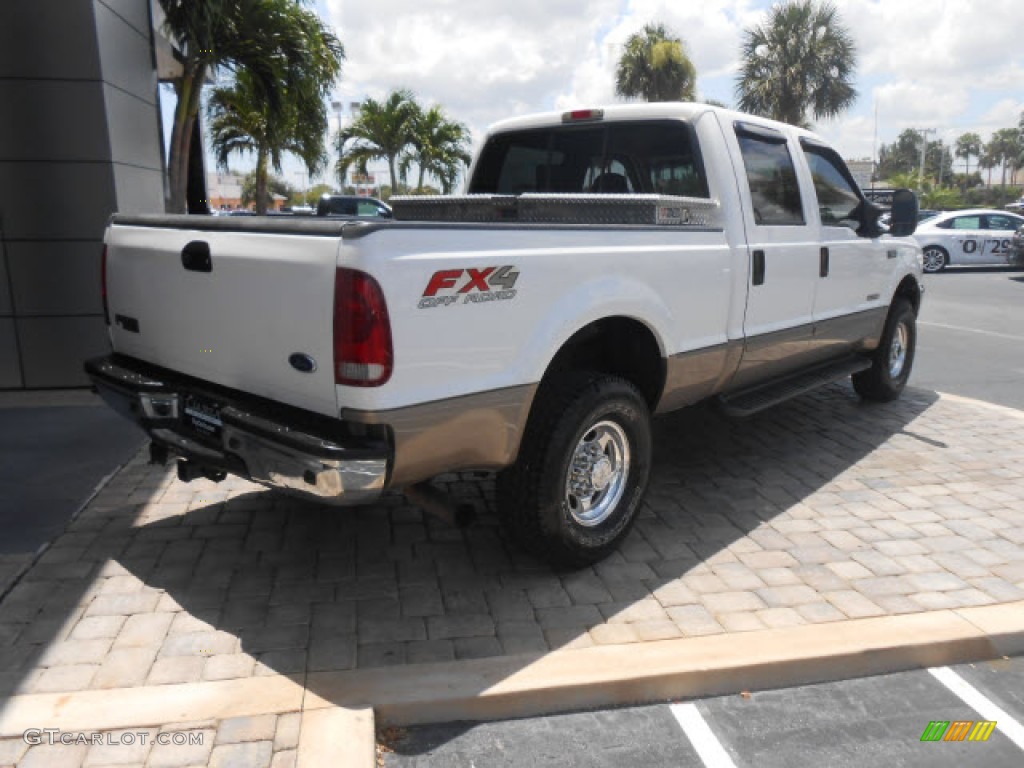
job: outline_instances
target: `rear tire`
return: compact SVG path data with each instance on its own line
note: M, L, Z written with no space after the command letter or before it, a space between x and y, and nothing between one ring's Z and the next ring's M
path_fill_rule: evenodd
M892 305L879 346L874 354L872 368L851 376L855 391L864 399L882 402L887 402L897 399L904 389L911 372L916 348L916 317L913 307L906 299L897 298Z
M529 420L516 464L500 473L497 479L498 504L503 524L516 542L536 556L559 568L579 568L595 563L610 554L628 534L636 518L648 482L652 450L650 417L646 403L635 386L621 378L590 372L570 372L542 385Z

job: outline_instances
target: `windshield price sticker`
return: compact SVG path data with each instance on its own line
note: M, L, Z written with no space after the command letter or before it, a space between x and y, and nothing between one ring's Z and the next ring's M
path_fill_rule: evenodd
M492 267L440 270L432 275L417 306L422 309L459 304L482 303L514 299L517 293L515 286L520 273L514 266L507 265L499 267Z

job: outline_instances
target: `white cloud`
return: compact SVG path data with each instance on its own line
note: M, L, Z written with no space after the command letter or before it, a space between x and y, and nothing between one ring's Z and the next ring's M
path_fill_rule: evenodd
M979 117L978 122L982 133L989 134L997 129L1016 126L1018 122L1024 115L1024 98L1003 98Z
M873 116L862 116L857 116L844 118L816 126L816 130L833 144L846 159L860 159L873 157L876 148L875 129Z
M441 103L450 115L470 125L478 142L486 125L514 114L614 102L614 66L625 39L649 21L661 21L682 37L698 71L698 91L731 102L742 31L765 19L770 0L706 0L702 3L656 0L481 0L471 3L460 0L378 0L362 3L351 0L319 0L346 47L347 56L338 93L346 104L369 96L380 97L395 87L410 87L422 101ZM839 119L816 126L848 156L870 156L874 143L874 108L878 105L879 141L890 142L906 127L935 127L945 139L973 129L986 136L997 128L1015 124L1023 104L1024 46L1020 46L1021 12L1018 0L944 0L940 3L914 3L903 0L834 0L857 45L859 63L857 85L860 95L857 105Z
M556 97L572 82L587 51L593 49L601 26L615 16L618 0L523 0L514 4L484 0L469 5L448 0L427 4L405 0L389 0L361 4L333 0L327 5L348 53L341 89L349 102L368 96L378 97L394 87L409 87L423 100L441 103L454 117L468 123L478 132L495 120L514 114L551 108Z
M920 4L896 0L838 0L837 4L858 43L863 73L936 83L967 83L976 88L1001 87L1009 73L1020 70L1020 4L1015 0L945 0L941 3Z

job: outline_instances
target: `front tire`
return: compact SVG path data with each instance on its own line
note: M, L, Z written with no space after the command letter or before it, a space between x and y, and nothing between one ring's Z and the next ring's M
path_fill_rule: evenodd
M874 354L872 367L852 376L852 382L855 390L863 399L881 402L887 402L897 399L904 389L911 372L916 348L916 316L912 306L906 299L898 298L892 305L879 346Z
M496 487L501 520L514 540L533 554L558 568L581 568L607 557L627 536L637 516L649 478L652 450L650 417L646 402L634 386L622 378L595 373L574 372L561 375L541 386L525 432L516 464L499 474Z
M947 251L943 247L931 245L923 248L923 270L927 273L936 273L944 270L949 264L949 256Z

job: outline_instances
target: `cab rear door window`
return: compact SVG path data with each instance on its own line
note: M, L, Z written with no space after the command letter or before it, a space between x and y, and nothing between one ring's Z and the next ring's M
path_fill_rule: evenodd
M771 129L737 123L736 132L743 160L750 193L755 224L763 226L797 226L806 224L801 195L794 164L784 135Z

